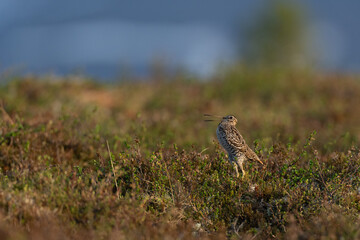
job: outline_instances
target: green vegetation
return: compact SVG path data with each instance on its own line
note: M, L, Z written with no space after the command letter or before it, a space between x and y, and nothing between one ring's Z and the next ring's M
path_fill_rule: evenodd
M246 26L246 30L242 34L245 38L241 56L245 62L251 66L286 68L301 69L314 67L315 59L310 51L311 41L309 41L308 25L306 19L306 8L293 1L281 0L276 0L272 1L267 1L263 7L262 11L255 15L256 16L250 24Z
M23 78L15 79L0 87L0 94L3 104L0 115L0 239L256 239L356 239L360 238L360 224L358 220L360 209L360 155L358 144L360 133L360 81L344 76L322 76L303 72L289 73L261 70L256 72L244 70L228 70L225 75L206 82L191 81L184 79L103 85L84 80L78 81L70 77L59 80L43 78ZM253 161L246 164L247 178L237 179L227 157L217 143L215 133L216 123L203 122L203 113L222 115L233 114L239 119L238 129L265 164L264 168Z

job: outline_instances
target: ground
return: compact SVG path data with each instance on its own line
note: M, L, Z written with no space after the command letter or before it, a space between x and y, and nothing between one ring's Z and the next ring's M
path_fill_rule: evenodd
M15 77L0 86L1 106L0 117L0 239L242 239L359 239L360 185L360 155L359 151L360 127L360 79L354 77L301 72L241 69L228 71L207 81L199 81L182 76L169 80L98 84L83 77L56 79L50 76L30 77ZM203 113L221 115L234 114L239 121L237 126L249 145L259 156L264 163L248 162L245 166L248 175L245 179L236 178L234 168L228 163L226 155L217 142L215 132L217 123L204 122Z

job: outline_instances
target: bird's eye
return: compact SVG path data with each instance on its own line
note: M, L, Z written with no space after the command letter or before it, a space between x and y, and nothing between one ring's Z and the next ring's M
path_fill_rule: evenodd
M230 119L233 119L232 115L231 117L230 115Z

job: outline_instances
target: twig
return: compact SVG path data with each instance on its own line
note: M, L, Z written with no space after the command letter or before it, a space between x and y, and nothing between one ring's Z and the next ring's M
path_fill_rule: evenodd
M118 187L117 181L116 179L114 167L111 155L111 152L109 147L108 140L106 140L107 148L110 160L113 173L114 177L115 184L117 192L117 194L119 190ZM119 195L117 195L117 196L119 200Z
M168 169L165 159L162 159L165 165L165 168L169 183L169 185L172 197L173 204L175 203L174 198L174 194L172 185L169 172Z

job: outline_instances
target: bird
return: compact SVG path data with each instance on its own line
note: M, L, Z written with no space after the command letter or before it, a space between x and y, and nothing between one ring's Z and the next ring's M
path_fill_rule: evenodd
M236 125L238 121L236 117L232 115L228 115L223 117L221 121L218 125L216 132L217 137L220 144L226 151L228 155L229 161L232 165L233 164L236 172L236 176L239 177L238 167L240 167L242 174L242 178L244 178L246 173L244 169L243 164L246 160L255 160L259 162L263 165L263 163L256 154L246 143L244 139L238 130L237 131ZM205 116L211 116L213 115L205 114Z

